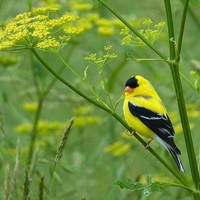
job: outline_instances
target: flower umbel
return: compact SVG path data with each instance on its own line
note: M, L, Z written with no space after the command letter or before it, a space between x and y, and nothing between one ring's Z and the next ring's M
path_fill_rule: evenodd
M90 62L91 63L96 65L100 67L101 68L105 65L112 61L113 59L117 58L117 55L114 53L110 54L110 50L112 49L112 46L104 46L104 50L106 51L106 54L102 55L104 56L99 57L98 58L96 53L94 54L90 54L90 55L85 57L84 59Z
M56 19L51 18L51 12L56 12L59 10L56 8L38 8L35 12L31 12L20 14L15 17L12 22L8 23L5 27L0 27L0 50L17 51L23 51L33 47L44 50L57 52L65 46L66 46L69 39L71 35L76 35L81 33L82 29L74 26L73 23L79 19L78 15L72 14L65 14L60 17ZM59 32L59 34L55 33Z
M155 29L151 28L151 24L153 23L151 19L146 19L142 24L148 28L144 29L139 29L138 32L144 37L152 44L155 42L162 30L165 25L165 22L161 22L155 25L154 28ZM132 32L130 31L128 27L125 27L121 30L120 35L124 36L122 40L122 45L139 46L145 46L146 44L138 37L134 36Z

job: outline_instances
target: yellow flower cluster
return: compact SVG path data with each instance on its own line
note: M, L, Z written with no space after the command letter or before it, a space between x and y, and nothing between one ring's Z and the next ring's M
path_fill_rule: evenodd
M85 31L92 29L94 26L95 28L95 32L97 29L97 32L101 35L105 36L109 36L113 35L119 30L123 27L123 24L117 19L109 19L101 18L94 8L93 4L90 3L90 0L89 2L84 0L71 0L69 6L73 13L74 12L79 13L81 17L77 24L77 25Z
M37 127L37 130L40 135L45 135L51 133L53 131L62 130L67 126L65 125L67 124L56 121L52 122L48 121L40 120ZM15 126L15 131L21 133L28 133L32 130L33 126L33 124L29 123L25 123L21 125L20 125L16 127Z
M129 143L124 143L120 140L121 141L118 141L112 144L104 149L105 151L110 153L114 156L120 156L126 153L127 152L128 152L132 145Z
M139 29L138 32L146 39L152 44L154 43L160 34L162 30L165 25L165 22L161 22L155 25L153 30L151 27L152 22L153 23L151 19L146 19L142 24L148 28L144 29ZM122 45L139 46L145 46L146 44L138 37L134 36L132 32L130 31L128 27L125 27L121 30L120 35L124 36L122 40Z
M75 120L74 126L81 127L83 127L87 125L94 125L99 123L101 119L100 117L91 115L92 116L84 116L76 117Z
M113 35L115 30L112 20L110 20L102 18L101 20L100 18L97 22L98 28L97 32L101 34L107 36Z
M81 106L73 109L73 113L76 115L84 115L92 113L90 112L93 111L93 107L89 106Z
M57 7L43 7L39 8L38 7L35 11L34 9L34 13L39 13L37 14L41 13L52 12L56 12L60 9Z
M45 50L58 51L62 48L67 45L67 41L68 41L71 35L76 35L81 33L82 29L74 26L73 23L79 19L78 15L67 13L56 19L50 19L50 12L56 12L59 10L56 8L38 8L35 12L31 12L20 14L15 17L12 22L8 23L5 27L0 27L0 50L26 50L34 47ZM60 37L56 35L57 32L61 32Z
M37 127L37 132L38 130L39 135L45 135L50 134L50 133L64 130L66 127L67 122L52 121L40 120ZM87 125L94 125L98 123L101 119L101 118L97 116L91 116L93 115L89 116L76 117L75 120L74 126L77 127L83 127ZM25 123L15 127L15 131L17 132L27 134L25 133L30 133L33 127L33 124L29 123Z
M71 1L70 5L71 9L78 11L87 11L92 9L93 7L94 6L90 3L83 2L79 0L80 1Z
M174 129L176 134L182 133L183 132L181 123L179 117L179 115L177 111L172 111L174 112L169 113L169 115L173 125L174 125ZM197 110L199 110L197 105L192 103L186 105L188 116L190 120L193 119L195 119L199 117L200 116L200 112ZM195 126L195 124L190 122L190 127L192 130Z
M97 59L97 55L96 53L94 54L90 54L90 55L85 57L84 59L92 63L92 64L99 65L97 66L102 67L107 64L114 59L117 58L117 55L113 53L111 54L109 53L112 48L112 46L104 46L104 49L106 52L104 55L98 58Z
M75 119L74 127L75 126L80 127L84 127L86 125L94 125L100 122L101 118L98 116L92 114L93 108L94 107L88 106L82 106L78 107L74 109L73 110L74 114L78 116Z

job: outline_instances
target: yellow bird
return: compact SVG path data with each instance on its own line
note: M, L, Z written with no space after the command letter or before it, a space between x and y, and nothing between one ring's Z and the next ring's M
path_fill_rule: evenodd
M173 138L175 133L171 122L167 114L166 108L154 88L149 81L141 76L137 75L132 77L126 81L125 88L125 98L123 108L125 118L129 126L133 129L133 133L136 132L142 136L151 139L147 144L147 147L152 139L154 139L160 143L172 156L180 172L185 172L179 156L181 153L175 143Z

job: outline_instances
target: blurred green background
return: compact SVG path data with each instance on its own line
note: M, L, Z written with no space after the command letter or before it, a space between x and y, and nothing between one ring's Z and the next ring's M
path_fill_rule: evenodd
M113 183L119 180L123 181L127 178L144 183L147 175L151 173L153 181L165 181L176 182L171 174L133 137L126 136L124 127L108 114L83 99L57 80L44 101L39 122L38 134L35 144L34 174L31 181L30 194L31 199L37 199L39 177L44 173L45 179L45 188L48 187L56 151L62 137L62 133L72 117L76 116L75 123L65 149L64 154L57 166L50 188L50 196L46 199L68 199L73 200L82 199L97 200L162 199L191 199L188 192L178 188L166 187L164 192L152 193L149 197L145 197L141 192L133 192L121 189ZM173 83L170 70L165 62L155 61L136 62L127 57L130 55L135 58L158 58L147 46L121 46L122 38L120 34L122 26L118 19L97 1L78 0L58 1L54 0L36 1L10 0L9 5L6 0L0 0L0 23L2 27L18 14L29 11L33 8L48 6L60 8L59 15L68 12L75 12L83 19L87 19L88 15L92 14L97 17L92 23L82 22L89 26L81 35L71 39L68 46L61 51L62 55L74 70L82 76L86 66L90 65L87 74L87 82L101 90L99 70L96 66L91 65L83 58L94 52L101 56L105 45L112 45L112 52L118 55L116 59L105 66L104 70L110 94L114 104L123 95L124 83L130 76L139 74L147 78L155 87L166 106L177 133L175 140L182 153L181 159L185 168L185 176L190 182L190 171L183 134L180 128L180 121ZM17 182L17 199L22 199L24 175L30 144L30 129L35 117L38 99L35 83L36 77L42 90L47 87L53 77L34 57L29 51L18 54L12 54L4 52L0 52L0 129L1 133L0 158L0 199L4 199L6 173L8 175L8 164L10 169L9 175L11 182L15 180L14 171L17 144L19 146L20 152ZM164 3L160 1L130 1L108 0L107 3L113 7L117 12L139 29L145 19L152 19L154 25L160 22L166 22ZM200 33L199 8L190 5L190 11L187 18L180 64L180 71L192 81L189 73L193 70L192 60L199 60L200 50L199 31ZM183 87L189 115L196 154L199 155L199 142L200 138L199 131L199 95L186 81L182 80ZM183 5L182 1L172 1L175 32L178 36ZM154 45L165 55L169 55L167 31L166 25ZM66 68L60 75L82 91L88 93L87 88ZM38 52L55 71L62 65L59 59L52 53ZM177 168L169 155L157 142L152 142L151 147L169 162L173 167ZM123 119L122 100L117 107L116 111ZM106 101L106 97L102 94L102 98ZM31 67L34 66L35 76Z

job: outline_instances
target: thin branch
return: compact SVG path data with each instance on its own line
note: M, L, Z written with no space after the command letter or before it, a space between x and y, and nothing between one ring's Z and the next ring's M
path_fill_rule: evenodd
M185 0L183 13L182 16L181 24L179 33L178 44L178 49L180 55L181 52L182 45L184 30L185 26L186 18L188 7L189 0Z
M179 71L179 59L176 60L176 52L174 44L171 43L173 42L169 42L170 49L170 61L175 61L168 65L170 65L173 79L177 98L182 125L183 129L186 147L190 166L192 177L195 187L196 190L199 190L200 186L200 181L199 174L197 166L196 158L191 133L185 102L182 85L181 83ZM173 19L172 14L170 0L164 0L165 4L166 14L167 15L168 33L169 41L174 37ZM200 196L199 194L193 194L195 200L199 200ZM181 34L183 34L184 28L183 26L181 29ZM185 13L187 10L185 6L184 11ZM187 14L183 14L184 18Z

